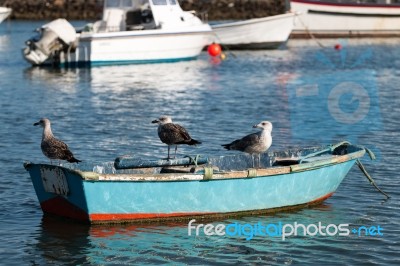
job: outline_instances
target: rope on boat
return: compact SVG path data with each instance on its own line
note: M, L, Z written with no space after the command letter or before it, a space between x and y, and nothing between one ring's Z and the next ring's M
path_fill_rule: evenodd
M375 160L376 158L375 154L369 149L365 147L364 148L365 150L368 154L371 160Z
M198 154L194 157L193 157L189 155L185 155L184 158L189 158L189 163L188 163L189 165L193 163L196 166L194 167L198 167L198 161L201 155Z
M308 27L305 24L301 18L301 15L300 15L296 13L297 14L295 14L298 20L300 21L306 32L311 38L312 39L322 48L326 48L314 35L310 32Z
M299 162L300 165L305 159L327 152L332 152L337 148L343 145L351 145L351 143L347 141L343 141L335 145L331 145L326 149L309 154L303 157ZM366 170L365 168L359 159L358 160L357 158L356 163L360 169L362 171L369 181L371 185L373 185L377 190L388 198L390 198L390 196L378 187L373 179ZM363 147L364 149L371 159L371 160L375 160L376 158L375 154L369 149L365 147Z
M377 186L375 182L372 178L368 173L363 165L359 159L358 160L357 158L356 163L360 169L364 174L369 181L371 185L372 185L381 193L387 197L388 200L391 197L388 194L383 191ZM366 150L369 154L371 157L371 154ZM373 157L375 158L375 157L372 152ZM371 158L372 160L372 157Z

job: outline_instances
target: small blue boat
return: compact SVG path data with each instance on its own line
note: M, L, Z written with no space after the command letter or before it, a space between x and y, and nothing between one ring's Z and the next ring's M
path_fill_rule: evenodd
M169 160L147 161L130 157L119 157L113 162L92 165L87 164L60 166L27 162L23 165L30 175L43 212L91 223L141 222L163 220L184 220L266 213L299 208L320 203L333 194L349 171L359 158L363 157L368 148L343 142L335 145L262 153L260 168L252 168L252 157L245 154L207 158L200 157Z

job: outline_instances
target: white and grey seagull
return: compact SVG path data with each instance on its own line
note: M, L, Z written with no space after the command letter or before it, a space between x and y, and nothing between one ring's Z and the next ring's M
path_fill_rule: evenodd
M158 136L162 142L168 145L168 159L170 159L170 146L175 145L175 159L177 150L177 145L182 144L192 145L201 144L201 142L191 138L187 130L183 127L177 124L172 123L172 117L164 115L158 119L151 122L158 124Z
M225 149L230 150L236 150L251 154L253 159L253 168L254 166L254 155L258 155L259 167L260 165L260 154L267 151L270 147L272 143L272 138L271 134L273 126L271 122L267 121L263 121L258 124L253 126L253 128L260 128L261 131L248 135L240 139L234 141L228 144L224 144L222 145Z
M65 160L71 163L78 163L82 161L77 159L76 159L65 143L60 140L55 138L52 132L50 120L46 118L42 118L41 120L33 124L35 126L39 125L43 127L43 131L41 145L41 149L44 155L51 160Z

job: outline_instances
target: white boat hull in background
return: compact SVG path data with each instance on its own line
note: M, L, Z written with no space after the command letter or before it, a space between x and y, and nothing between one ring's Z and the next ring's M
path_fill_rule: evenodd
M271 49L279 47L281 44L286 42L294 26L295 13L288 13L279 15L267 17L227 23L212 25L212 28L216 36L214 40L215 42L231 48L242 49Z
M0 7L0 24L3 21L11 14L12 10L12 9L4 7Z
M145 0L141 1L121 0L105 0L102 20L88 24L80 31L76 31L70 23L64 19L58 19L42 26L39 31L39 38L32 38L26 42L27 46L23 50L23 55L26 60L33 65L80 66L146 63L169 62L194 59L200 54L204 47L212 42L212 29L208 24L203 22L193 14L182 10L177 1L165 1Z
M210 29L208 25L204 25L204 27L199 27L199 31L195 32L192 31L168 32L161 30L154 30L146 32L142 31L130 32L120 32L101 34L89 34L81 35L79 39L79 43L75 51L71 52L60 52L60 64L77 65L82 65L90 63L90 65L101 65L120 64L143 63L170 62L177 61L195 59L201 52L204 47L210 43L211 33Z
M310 34L320 37L400 37L400 5L354 4L332 3L327 3L304 0L291 0L291 7L292 11L300 13L293 30L292 37L304 37L311 38Z

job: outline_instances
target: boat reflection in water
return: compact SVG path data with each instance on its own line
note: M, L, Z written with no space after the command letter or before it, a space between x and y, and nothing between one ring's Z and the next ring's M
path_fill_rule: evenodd
M257 256L269 261L276 259L282 255L275 251L280 250L280 245L270 244L283 242L279 236L271 237L255 235L251 241L245 241L246 236L206 236L201 229L198 237L194 231L188 236L188 223L171 223L134 225L130 224L108 225L86 225L63 220L51 215L44 215L41 223L36 231L36 241L32 243L27 243L26 251L29 255L31 262L39 265L52 263L82 265L103 265L109 263L121 264L156 263L169 263L178 261L187 262L195 259L199 264L206 265L210 258L223 259L225 253L233 250L237 253L250 255L249 250L257 249ZM261 216L243 217L239 219L219 220L217 219L201 222L205 224L222 224L227 225L236 223L242 225L260 223L265 226L267 224L292 223L299 220L305 224L314 224L317 220L325 224L340 224L343 220L340 208L324 203L317 206L301 210L267 216ZM309 242L311 238L297 237L292 237L290 241L295 241L301 245ZM336 239L335 244L342 245L341 239ZM349 243L349 238L343 238L343 243ZM326 212L330 214L327 221Z
M76 88L83 83L87 84L87 89L93 93L92 101L96 102L96 96L106 93L111 93L115 94L132 92L140 92L143 90L149 90L148 93L155 95L161 93L167 100L184 95L179 93L190 90L191 96L195 101L198 90L202 90L207 87L207 70L210 66L209 62L205 60L198 60L194 61L180 62L172 64L168 63L150 64L108 66L85 68L61 68L39 67L32 67L25 69L24 73L26 78L34 82L39 82L45 87L69 93L76 92ZM135 99L141 97L142 93L135 93Z

